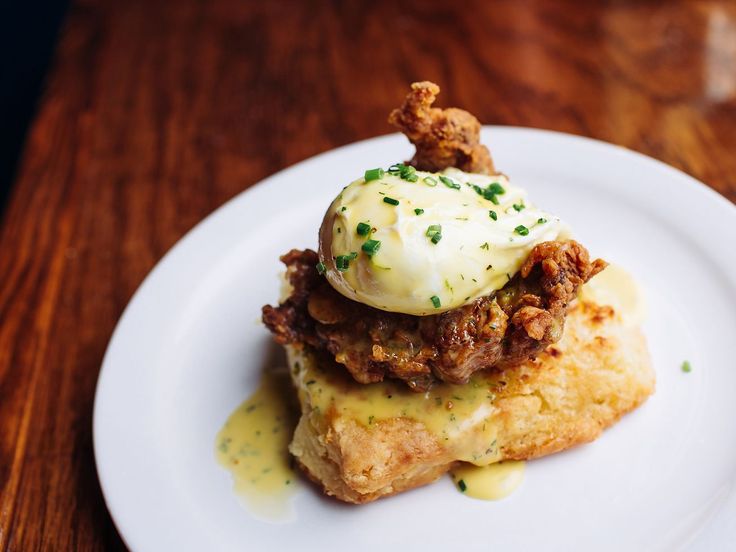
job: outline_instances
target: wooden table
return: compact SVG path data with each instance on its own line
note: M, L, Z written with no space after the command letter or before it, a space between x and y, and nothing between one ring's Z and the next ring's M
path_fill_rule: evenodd
M411 80L431 79L443 87L440 104L465 107L486 123L541 127L590 136L637 150L680 168L736 202L736 5L731 2L614 2L480 1L461 10L461 2L362 2L122 1L82 0L69 13L43 99L29 136L17 181L0 229L0 550L88 550L124 548L106 510L97 481L92 451L91 416L97 372L114 325L137 286L166 250L214 208L274 171L336 146L388 132L386 113L400 102Z

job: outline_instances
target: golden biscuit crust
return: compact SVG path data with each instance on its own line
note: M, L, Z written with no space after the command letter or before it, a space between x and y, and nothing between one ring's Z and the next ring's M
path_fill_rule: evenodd
M498 460L524 460L551 454L594 439L623 415L643 403L654 390L655 379L644 337L639 328L625 323L611 307L581 301L570 311L563 339L530 362L499 372L492 377L493 413L487 420L497 427ZM342 413L311 408L307 393L299 393L302 413L290 450L309 477L321 484L326 493L346 502L364 503L434 481L451 468L458 458L450 443L442 442L418 421L403 417L380 420L369 427ZM316 362L309 351L287 345L289 360L295 375L303 363Z

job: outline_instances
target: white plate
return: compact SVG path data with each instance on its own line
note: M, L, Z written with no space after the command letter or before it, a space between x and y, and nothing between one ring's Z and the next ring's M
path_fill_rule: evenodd
M350 507L323 498L306 485L295 499L296 520L278 525L253 518L232 491L230 476L214 461L214 437L228 415L255 388L262 368L274 351L268 332L258 322L261 305L278 300L279 255L293 247L315 247L317 229L326 207L341 187L372 166L386 166L411 155L406 139L395 134L355 144L316 157L277 174L230 201L197 226L168 253L140 287L122 317L110 343L99 380L94 413L94 443L99 476L108 507L126 543L135 551L284 549L289 546L304 550L473 550L622 550L725 549L736 535L736 208L713 191L677 170L631 151L580 137L530 129L490 127L483 130L497 166L528 190L536 203L567 219L590 251L624 266L643 284L651 313L645 327L658 378L656 395L594 443L528 464L525 483L511 498L496 502L475 501L455 492L448 477L426 487L360 507ZM686 375L679 367L688 358L694 370Z

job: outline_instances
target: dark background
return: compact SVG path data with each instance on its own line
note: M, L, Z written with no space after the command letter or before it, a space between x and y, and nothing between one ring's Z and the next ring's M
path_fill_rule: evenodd
M68 5L67 0L44 0L34 1L12 0L0 10L0 216L1 218L12 185L19 156L23 149L27 127L33 116L62 20Z

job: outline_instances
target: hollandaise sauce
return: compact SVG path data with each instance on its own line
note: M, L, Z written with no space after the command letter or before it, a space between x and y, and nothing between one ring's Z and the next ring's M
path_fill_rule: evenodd
M291 465L288 449L296 422L296 417L289 399L293 393L287 370L277 372L265 372L259 388L231 414L216 437L216 455L218 462L232 474L235 490L240 495L250 511L259 518L271 520L288 519L290 512L289 498L299 483L297 475Z
M303 394L301 399L318 412L333 411L342 416L351 418L368 427L393 418L407 418L421 423L424 427L448 453L448 458L461 460L479 465L485 465L497 461L500 455L496 440L497 428L493 415L496 411L494 390L503 376L496 374L477 374L466 385L436 384L430 391L423 393L412 392L403 382L384 381L378 384L363 385L356 382L343 369L333 366L322 366L309 356L301 355L295 363L299 392Z
M581 299L603 305L611 306L624 323L631 325L637 325L643 323L646 318L647 307L644 295L636 280L623 268L615 264L609 264L604 270L592 278L581 290L580 295Z
M524 462L498 462L500 453L496 438L498 427L493 415L496 411L494 390L501 384L501 374L477 374L467 385L437 384L427 393L414 393L402 384L389 381L371 385L362 385L355 382L341 370L320 367L309 357L302 355L296 365L300 393L304 393L309 404L319 412L331 409L343 416L348 416L369 427L391 418L404 417L420 422L448 452L448 458L463 460L462 464L451 471L451 475L460 490L470 497L492 500L503 498L512 492L523 480Z
M521 461L503 461L485 466L477 466L465 463L451 470L451 476L458 490L467 496L485 500L498 500L506 497L513 493L524 479L525 462Z

